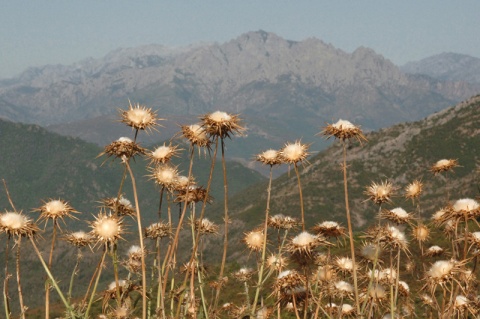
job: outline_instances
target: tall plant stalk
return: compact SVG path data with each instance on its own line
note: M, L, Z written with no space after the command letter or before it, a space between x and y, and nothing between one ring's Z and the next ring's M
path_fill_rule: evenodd
M348 230L349 234L350 250L353 266L353 278L354 282L355 302L358 315L361 313L359 298L358 285L357 271L357 267L355 259L355 252L354 241L350 210L349 204L348 189L347 175L346 152L346 144L345 140L342 140L343 148L343 162L342 166L344 185L345 202L347 222Z
M146 319L147 315L147 300L146 296L147 288L146 272L145 255L145 250L143 238L143 233L141 221L141 217L138 196L135 179L128 160L124 162L128 170L131 179L132 185L135 204L137 222L139 238L141 253L142 251L141 258L142 284L142 318Z

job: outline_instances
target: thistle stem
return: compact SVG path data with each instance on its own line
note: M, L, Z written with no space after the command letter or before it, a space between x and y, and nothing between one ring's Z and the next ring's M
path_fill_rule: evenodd
M272 174L272 165L270 165L269 182L267 190L267 201L265 214L264 233L261 264L259 273L258 278L257 286L251 312L252 316L255 316L256 305L258 301L259 294L262 287L262 282L265 263L267 238L268 222L270 208L271 188L273 175Z
M20 253L21 241L22 237L20 235L18 238L17 245L16 266L17 286L19 298L20 310L21 311L20 318L25 319L25 314L26 308L24 305L22 290L21 286L20 265Z
M132 171L128 161L124 161L129 172L131 178L135 205L137 221L139 237L140 247L142 252L141 256L142 272L142 319L146 319L147 309L147 300L146 295L147 289L146 270L144 248L143 234L141 221L141 217L139 205L138 196L136 185L135 178Z
M294 167L297 178L298 187L299 191L300 200L301 218L302 227L302 231L305 231L305 227L304 210L303 196L301 184L300 180L300 176L297 165L298 164L294 163Z
M9 319L10 317L10 308L9 301L8 286L8 282L10 275L8 272L8 262L9 250L10 236L7 237L5 252L5 274L3 292L4 304L4 308L6 317L4 318Z
M348 193L347 175L346 154L346 143L343 139L343 163L342 168L343 172L344 184L345 199L346 213L349 237L351 256L353 265L353 274L355 297L355 301L356 305L357 313L360 314L360 308L358 286L357 271L357 267L355 259L355 254L353 233L350 213Z
M53 222L53 230L51 247L49 257L48 263L48 267L51 268L52 263L53 259L53 253L55 245L56 236L57 230L57 223L55 219ZM49 319L50 307L50 285L48 281L48 279L45 286L46 291L45 300L45 319Z
M84 317L84 319L88 319L89 318L89 314L95 295L99 280L102 272L104 260L107 253L107 247L105 247L101 260L99 264L97 276L95 282L91 295L86 311Z
M73 309L65 298L49 269L36 245L34 240L33 237L29 237L33 247L40 261L52 283L57 292L60 297L66 308L68 313L74 318L74 316Z

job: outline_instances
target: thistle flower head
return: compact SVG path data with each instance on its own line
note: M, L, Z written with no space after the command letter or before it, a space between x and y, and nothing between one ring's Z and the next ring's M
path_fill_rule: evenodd
M65 240L71 244L79 248L84 246L89 245L92 243L92 235L83 231L76 231L78 232L74 232L67 234L64 238Z
M329 244L323 237L322 235L313 235L305 231L294 237L288 245L288 250L292 253L296 253L304 255L308 255L310 256L315 248L322 244Z
M297 220L291 217L283 215L284 214L277 214L273 216L269 216L268 222L268 226L278 229L291 229L295 227L299 224Z
M385 289L382 285L378 284L373 284L368 291L368 294L367 294L370 299L377 301L381 301L387 298L387 293Z
M123 222L122 218L101 211L97 217L96 215L94 221L89 224L92 229L91 234L96 239L97 243L111 244L117 241L121 236L124 231L123 228Z
M147 238L154 239L168 237L171 235L171 227L169 223L159 222L158 223L154 223L147 227L146 226L145 233L145 237Z
M279 296L279 301L284 304L290 301L294 295L297 300L306 294L306 289L305 284L307 279L294 270L287 270L280 273L277 277L274 283L273 288L274 292L272 293L277 293Z
M163 145L156 148L152 151L151 152L147 152L146 154L151 161L151 164L163 164L168 163L171 159L172 157L177 156L180 150L178 145L173 146L170 144L168 145L167 146L165 142Z
M62 219L62 221L64 217L74 217L70 214L77 213L67 202L59 199L57 200L52 199L46 202L39 208L34 210L40 212L40 218L45 220L50 219L54 221L58 219Z
M339 237L345 235L345 228L341 226L336 222L332 221L325 221L321 223L320 223L313 227L313 230L318 233L321 234L326 237Z
M394 188L391 182L387 181L383 181L379 184L378 184L374 182L373 181L371 185L367 187L366 191L364 192L368 197L370 200L379 205L386 202L391 202L391 196L392 196L395 189Z
M350 296L352 295L354 291L354 287L349 283L341 280L334 283L334 287L336 292L336 295L343 297L346 296Z
M359 127L346 120L339 119L336 123L329 124L325 127L321 133L329 138L333 136L338 139L344 140L352 138L356 138L360 142L367 140L362 131Z
M452 260L441 260L437 261L427 270L426 275L427 282L434 285L438 284L442 284L448 282L452 280L455 274L461 272L461 267L460 263L455 260L451 259Z
M98 155L98 157L102 156L102 155L106 154L108 158L112 156L119 158L130 158L136 155L141 155L145 154L145 149L143 148L137 143L127 137L120 137L119 139L111 143L105 147L103 152Z
M413 229L412 234L414 238L420 242L422 242L426 241L429 237L430 231L428 227L422 224L420 224L414 228Z
M185 125L181 127L183 136L184 137L189 140L192 145L196 145L200 147L207 147L209 146L211 142L208 137L207 133L201 124L193 124L191 125Z
M303 144L299 141L295 141L294 143L286 143L284 147L279 151L279 155L282 161L288 164L292 164L306 160L309 154L308 152L309 144Z
M444 249L437 245L434 245L430 247L425 251L424 255L427 256L431 257L435 256L439 256L443 254L444 250Z
M385 234L384 241L386 244L391 246L395 248L401 249L407 251L408 241L404 232L400 231L397 227L393 226L387 226L385 229Z
M410 198L418 198L422 192L423 188L423 183L419 180L414 180L414 181L406 186L405 191L405 196L407 199Z
M0 215L0 230L6 232L8 236L29 237L33 237L35 233L39 230L38 228L31 220L21 213L13 212L6 212Z
M242 268L241 268L237 271L233 273L233 277L237 280L241 282L245 282L249 280L252 276L254 272L253 269L245 267L244 267Z
M144 252L139 245L131 245L127 252L127 255L129 259L140 260L142 256L143 254L144 256Z
M198 186L192 185L187 189L188 188L181 189L177 189L177 196L175 200L174 199L175 202L184 203L190 203L194 202L194 203L206 201L208 203L212 203L213 199L209 194L208 196L207 190L201 186Z
M282 163L282 161L277 150L270 149L261 153L256 156L256 160L266 165L275 166L273 165L278 165Z
M325 265L317 268L317 269L313 276L314 276L314 281L329 282L335 278L336 276L336 272L332 265Z
M120 216L133 216L136 214L135 209L132 205L130 201L122 195L120 195L120 198L115 197L107 198L103 199L103 204L113 212L114 212Z
M230 137L231 134L235 133L241 133L244 129L240 124L240 120L238 115L230 114L220 111L216 111L205 115L201 117L205 131L211 136L217 136L221 138Z
M339 271L345 273L349 273L353 271L354 265L353 261L351 258L347 257L337 257L334 262L334 264Z
M287 263L284 257L278 255L272 254L267 258L266 263L267 267L272 268L270 269L280 270L284 268L287 264Z
M454 159L443 159L438 161L434 164L432 166L430 169L436 176L438 173L451 171L454 168L458 166L458 160Z
M455 216L456 217L462 217L466 214L469 217L476 217L480 215L480 205L476 200L469 198L463 198L465 199L460 199L455 202L450 208L451 214Z
M411 214L407 213L403 208L399 207L390 210L388 209L381 210L380 217L383 218L390 220L396 223L397 224L401 224L409 222L412 218Z
M132 105L130 102L128 110L119 110L121 117L121 122L137 130L149 130L154 129L158 125L157 120L157 116L156 112L151 109L141 105L137 103L138 104Z
M244 238L243 240L246 244L249 249L253 251L260 251L263 249L264 241L264 232L261 230L253 230L245 234Z
M202 218L204 219L197 219L195 222L195 229L198 233L203 234L217 234L219 229L218 225L217 225L206 218Z
M169 165L160 165L155 167L155 168L151 170L152 175L149 175L152 180L153 178L155 182L169 190L173 190L175 188L177 181L178 173L177 168L174 167Z

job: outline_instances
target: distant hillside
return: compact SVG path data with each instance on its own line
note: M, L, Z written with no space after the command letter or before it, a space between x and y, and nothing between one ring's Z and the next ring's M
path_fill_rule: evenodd
M401 70L410 74L424 74L437 80L446 81L462 81L472 83L480 84L480 58L478 58L462 54L454 53L442 53L418 61L410 62L401 67Z
M76 138L65 137L50 132L38 126L15 123L0 120L0 179L5 179L18 209L28 212L33 208L41 206L42 201L51 198L61 198L69 201L73 207L84 213L85 218L90 219L92 213L97 213L100 199L113 196L117 193L123 169L118 160L114 161L109 160L103 165L105 157L97 158L98 154L102 152L103 148ZM158 201L158 194L159 188L147 177L146 160L138 159L133 164L140 193L141 207L147 211L155 210ZM257 173L244 167L237 163L229 163L229 178L235 181L230 188L231 195L251 184L265 179ZM205 185L209 175L210 160L202 157L196 159L193 174L200 185ZM221 170L216 170L212 186L213 196L218 197L223 196L223 179ZM188 172L188 163L186 151L182 151L182 157L173 160L183 174ZM2 186L0 193L0 202L3 210L10 209ZM129 198L133 201L130 184L127 180L125 189ZM147 220L151 222L153 217L146 213ZM227 145L235 144L233 139Z
M412 202L403 197L405 187L415 179L420 179L424 184L424 192L420 199L423 217L429 219L433 213L446 205L446 194L448 189L451 201L466 197L474 198L480 196L480 156L478 149L480 142L480 95L454 106L420 121L397 125L368 134L368 142L361 145L357 142L349 143L347 154L349 192L351 209L354 219L354 225L357 230L362 229L373 222L379 207L371 203L363 193L372 182L390 181L398 188L392 204L384 205L384 208L402 207L408 211L413 211ZM336 141L331 147L310 159L301 172L301 179L308 227L326 220L342 222L346 227L343 185L343 178L340 166L342 159L342 149L340 141ZM254 187L250 187L230 200L235 228L238 235L259 225L265 212L266 198L266 183ZM271 214L283 214L299 218L300 212L298 188L295 174L291 172L275 180L272 189ZM454 169L454 173L446 176L434 176L430 169L433 164L444 158L458 160L460 166ZM238 241L234 243L241 245Z
M158 110L159 116L169 120L180 117L191 117L194 122L199 115L218 110L241 114L248 128L247 135L229 152L229 156L247 162L250 155L260 152L268 145L277 149L287 140L302 138L306 142L314 142L312 149L318 151L326 145L311 137L327 122L344 116L363 126L367 132L401 122L417 120L480 92L480 85L463 82L448 82L407 75L387 59L368 48L360 47L350 54L312 37L298 42L284 39L272 33L259 31L246 33L225 43L206 44L174 50L155 45L114 51L100 60L89 59L69 66L48 66L30 69L20 76L0 83L0 116L10 120L44 125L61 134L81 137L100 144L106 139L115 140L118 136L109 134L111 122L94 119L114 114L118 108L126 108L129 100L141 103Z

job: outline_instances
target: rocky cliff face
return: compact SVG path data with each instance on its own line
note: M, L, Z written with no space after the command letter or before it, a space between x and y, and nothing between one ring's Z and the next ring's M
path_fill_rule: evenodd
M410 62L401 67L401 70L410 74L422 74L443 81L462 81L464 82L480 84L480 59L478 58L462 54L452 53L442 53L420 60L421 61Z
M119 49L98 60L88 59L71 66L49 66L28 70L18 78L0 82L0 116L11 120L44 125L54 125L57 132L69 135L85 135L77 127L73 132L69 123L81 120L85 123L97 117L114 114L118 108L126 108L129 99L156 109L161 117L196 116L219 109L240 114L248 125L248 134L242 141L242 152L233 156L244 157L245 150L258 153L268 143L277 148L286 140L303 138L307 143L325 122L346 118L368 130L385 127L395 123L422 118L475 94L480 86L466 83L448 83L426 77L405 74L391 62L370 49L361 47L350 54L314 38L298 42L286 40L272 33L258 31L244 34L224 44L205 44L177 49L154 45L129 49ZM90 131L96 131L92 125L84 125Z

